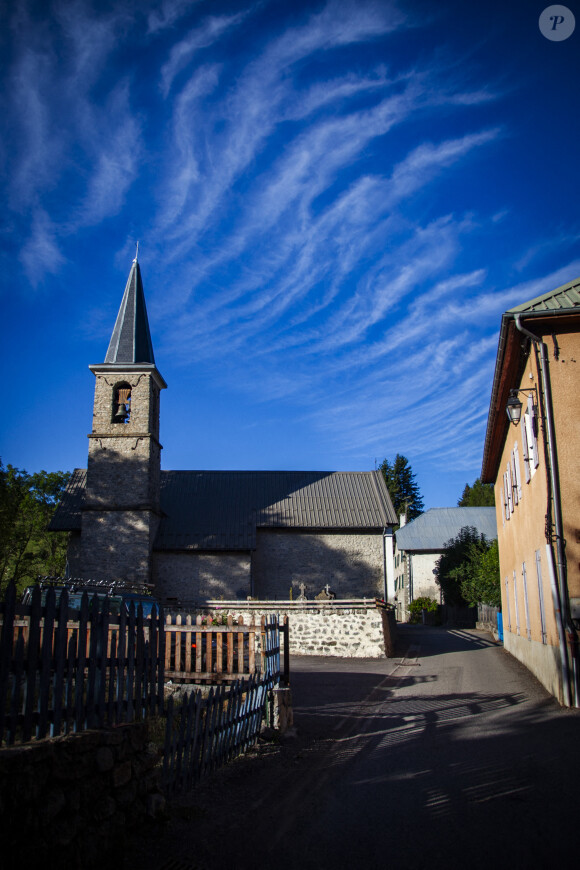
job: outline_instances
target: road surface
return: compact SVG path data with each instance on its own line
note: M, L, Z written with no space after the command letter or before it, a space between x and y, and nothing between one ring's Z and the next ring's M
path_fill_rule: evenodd
M580 713L561 709L534 678L484 632L400 625L397 659L361 660L306 657L293 658L291 684L294 702L296 733L279 744L263 744L259 752L220 771L177 805L167 825L151 829L140 848L139 866L167 870L262 868L336 870L360 868L450 868L463 863L470 868L515 867L548 868L563 860L576 866L580 860Z

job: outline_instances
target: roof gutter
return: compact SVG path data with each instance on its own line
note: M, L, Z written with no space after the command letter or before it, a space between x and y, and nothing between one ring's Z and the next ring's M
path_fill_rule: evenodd
M568 706L572 706L572 695L574 695L574 707L580 707L580 697L578 655L578 638L570 614L567 585L567 566L564 549L565 545L558 470L558 463L554 424L552 395L548 361L547 348L541 337L530 331L521 324L521 313L516 313L514 317L516 328L534 343L539 352L541 381L539 395L543 399L546 428L546 445L548 456L548 484L552 494L557 576L557 587L559 606L556 610L561 655L564 703ZM552 554L552 536L546 523L547 551ZM568 651L572 660L573 672L573 682L568 660ZM548 495L548 511L550 502Z

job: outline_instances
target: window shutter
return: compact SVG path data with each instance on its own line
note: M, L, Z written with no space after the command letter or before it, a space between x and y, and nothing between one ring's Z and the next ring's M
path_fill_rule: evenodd
M547 644L547 638L545 618L545 613L543 591L543 586L541 568L541 555L539 550L535 553L539 600L542 643Z
M514 511L513 488L512 472L511 468L511 464L508 460L507 466L506 483L508 494L508 503L510 515Z
M517 583L517 576L515 568L513 571L514 598L515 617L516 623L516 631L517 635L520 635L520 631L519 610L518 606Z
M527 414L524 414L522 422L521 432L523 453L524 464L526 483L529 483L531 478L529 457L528 444L527 421Z
M531 436L533 448L533 463L535 468L537 468L539 464L539 458L537 440L537 416L533 401L533 396L529 395L527 404L530 423Z
M512 490L514 505L517 505L519 502L519 494L517 484L517 475L515 463L515 453L512 449L511 456L511 474Z
M502 486L500 487L500 491L502 510L502 525L505 526L506 514L505 508L505 504L504 487Z
M506 598L507 620L508 625L508 629L511 633L511 621L510 612L509 589L509 581L507 575L505 579Z
M514 448L512 456L514 469L516 490L518 495L518 500L521 500L522 496L522 486L520 469L518 445L517 441L514 444Z
M508 520L510 519L509 501L509 486L506 473L504 473L503 478L504 509L505 519Z
M525 561L522 565L523 583L524 599L525 609L526 627L528 640L531 640L531 630L529 610L528 592L527 585L527 575Z

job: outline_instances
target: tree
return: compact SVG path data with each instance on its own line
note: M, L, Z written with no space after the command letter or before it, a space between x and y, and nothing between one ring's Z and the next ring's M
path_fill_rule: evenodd
M414 474L406 457L397 454L392 464L388 459L384 459L379 468L385 478L388 490L397 516L405 513L408 520L414 519L424 511L424 503Z
M494 489L493 484L483 484L480 478L477 478L472 486L466 484L461 497L458 502L458 506L463 507L490 506L495 506Z
M443 592L445 603L457 606L464 606L484 603L500 607L501 601L499 563L497 541L489 541L473 527L467 526L462 528L457 536L446 543L444 552L437 562L434 571L437 582Z
M11 579L15 580L20 591L40 574L58 574L64 572L68 534L48 532L48 525L69 478L69 472L51 472L41 471L33 475L9 465L5 468L0 459L0 589L4 589Z

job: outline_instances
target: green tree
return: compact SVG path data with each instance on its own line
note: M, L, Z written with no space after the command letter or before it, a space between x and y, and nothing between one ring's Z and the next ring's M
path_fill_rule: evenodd
M47 527L69 478L69 473L41 471L31 475L10 465L4 467L0 459L0 589L4 589L11 579L15 580L20 591L40 574L59 574L65 570L68 533L49 533Z
M461 587L462 595L471 606L481 603L501 608L501 590L498 543L494 539L485 550L474 553L472 557L472 571Z
M489 541L473 527L467 526L462 528L457 536L446 543L444 552L437 562L434 571L437 582L443 592L445 603L457 606L473 605L483 603L499 606L501 602L498 549L496 541Z
M495 506L494 491L493 483L483 484L480 478L477 478L472 486L466 484L461 497L458 502L458 506L462 507Z
M384 459L379 468L385 478L388 490L397 516L406 513L408 521L414 519L424 511L424 504L416 478L406 457L397 453L393 464L388 459Z

